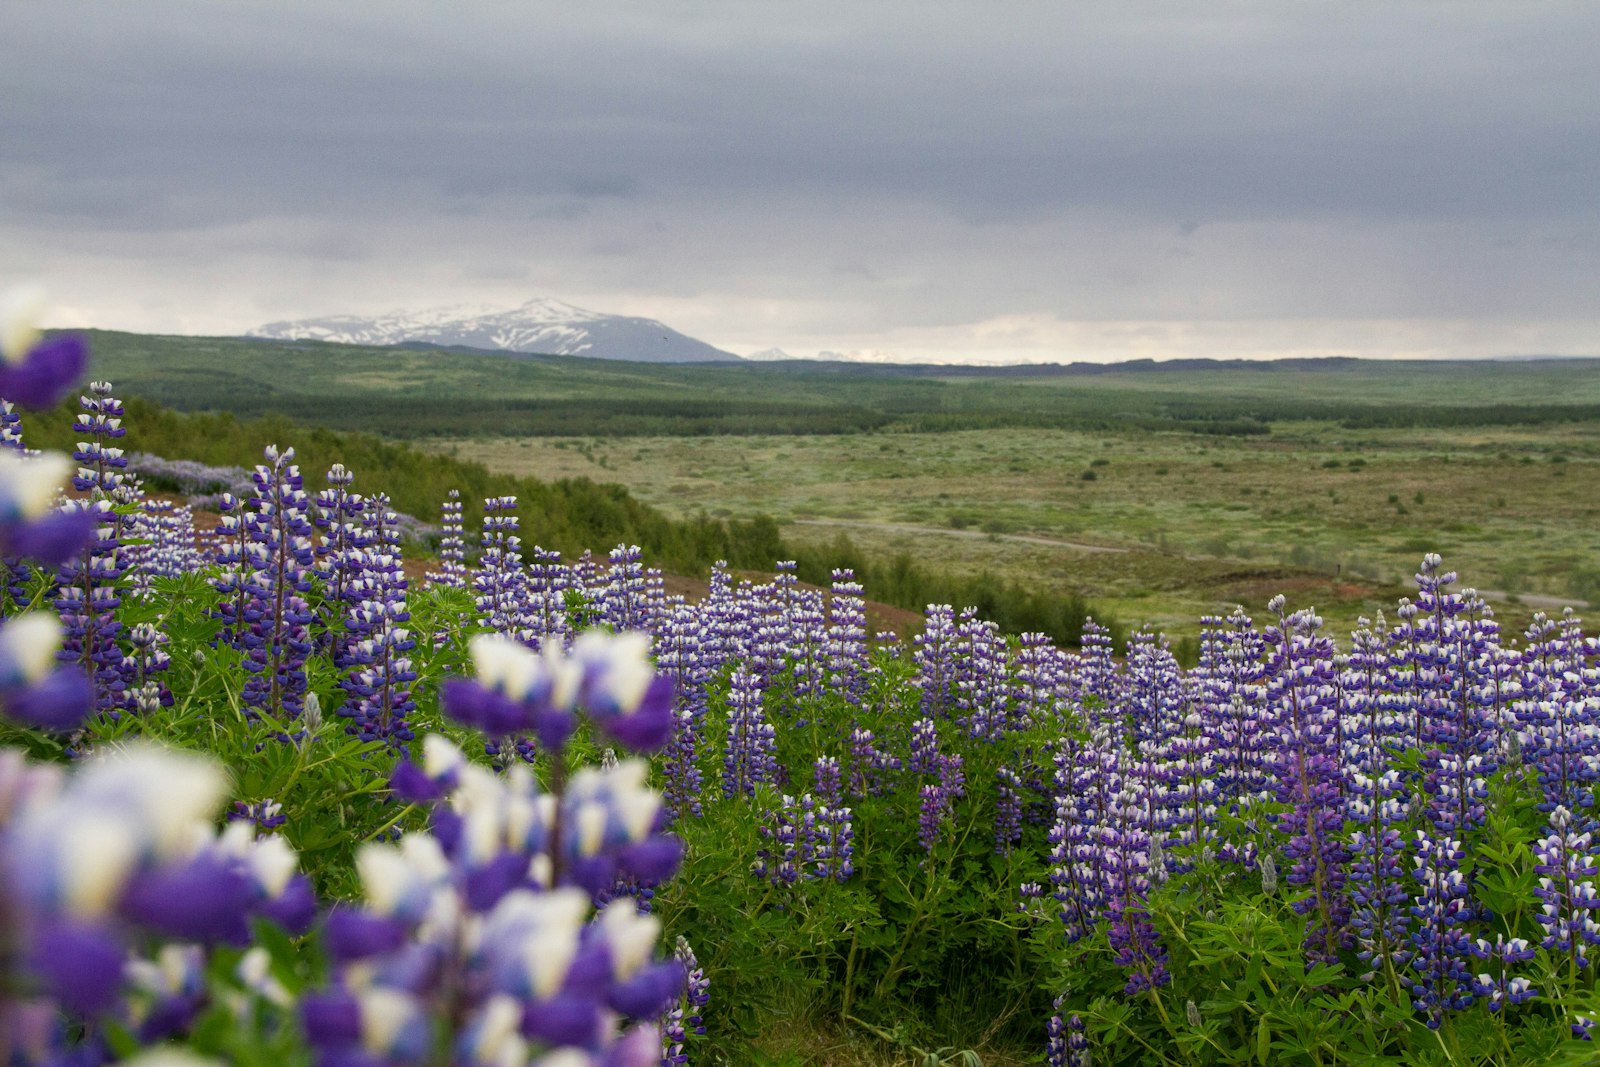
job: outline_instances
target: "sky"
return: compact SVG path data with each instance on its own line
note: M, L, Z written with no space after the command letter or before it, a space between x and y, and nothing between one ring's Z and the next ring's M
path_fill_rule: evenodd
M53 298L52 325L237 335L269 321L468 304L505 307L546 296L598 311L647 316L733 352L880 352L911 360L995 362L1344 355L1425 358L1600 353L1600 4L1565 2L1236 2L848 0L373 3L6 0L0 41L0 284L42 282Z

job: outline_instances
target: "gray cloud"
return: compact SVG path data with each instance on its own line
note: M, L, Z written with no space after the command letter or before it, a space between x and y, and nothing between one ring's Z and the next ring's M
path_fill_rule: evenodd
M68 5L20 0L0 41L0 275L43 273L79 315L138 328L171 328L171 308L204 302L184 319L244 330L261 319L536 294L658 317L727 347L890 347L894 343L1039 357L1082 336L1084 322L1241 323L1227 338L1280 338L1283 319L1382 354L1382 322L1440 321L1439 342L1589 344L1600 233L1593 192L1600 168L1598 8L1511 3L937 4L499 4L343 3ZM1159 325L1117 332L1122 339L1179 336ZM1217 331L1190 329L1184 345L1219 345ZM1414 351L1422 334L1407 325L1392 350Z

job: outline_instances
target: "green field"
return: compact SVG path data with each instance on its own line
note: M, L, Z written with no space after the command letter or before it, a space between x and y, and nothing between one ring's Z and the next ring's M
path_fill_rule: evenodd
M903 551L926 567L1008 581L1055 596L1078 595L1128 625L1148 624L1191 637L1200 615L1240 603L1257 611L1277 591L1318 607L1339 631L1392 602L1425 551L1438 550L1468 583L1489 591L1507 625L1520 628L1532 613L1600 598L1600 566L1593 557L1600 470L1600 359L1484 363L1319 361L1012 368L895 367L834 364L665 365L452 351L94 333L97 371L124 392L182 410L284 415L314 425L376 433L521 476L616 482L673 517L777 517L787 546L821 548L845 534L864 556L884 561Z
M1559 610L1558 600L1588 600L1600 585L1592 544L1600 510L1600 440L1596 424L1390 431L1307 423L1275 424L1265 437L1212 437L1178 433L1004 430L829 436L464 439L429 445L507 473L617 481L670 514L745 517L766 512L784 522L785 541L802 544L829 540L842 531L874 554L901 551L971 573L981 569L1083 595L1130 623L1150 622L1174 633L1193 634L1198 615L1240 601L1256 609L1280 589L1319 606L1340 628L1390 602L1426 550L1438 550L1469 584L1493 591L1508 622L1520 623L1534 607ZM1038 537L1122 552L1022 541Z

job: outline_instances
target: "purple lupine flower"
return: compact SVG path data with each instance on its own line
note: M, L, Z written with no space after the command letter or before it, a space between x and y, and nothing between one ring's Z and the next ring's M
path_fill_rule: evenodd
M1585 658L1581 631L1570 609L1559 623L1538 612L1526 633L1522 693L1515 706L1521 759L1535 771L1542 791L1538 809L1548 815L1560 806L1587 829L1595 824L1593 785L1600 780L1600 697L1581 681Z
M244 649L244 636L247 626L245 615L250 600L254 568L250 561L250 538L244 501L230 493L223 493L218 501L219 523L211 535L209 555L220 571L211 583L220 595L214 615L222 624L217 640L235 648Z
M63 623L62 661L78 663L95 685L97 710L104 712L128 707L127 684L118 639L122 626L115 613L121 602L120 584L127 570L121 548L126 537L125 518L114 509L125 501L122 492L126 462L121 448L111 443L126 435L122 424L123 408L106 381L90 382L89 394L79 397L82 410L75 417L74 429L82 438L72 456L80 464L71 485L87 497L68 505L68 509L93 514L100 524L86 552L61 564L57 576L58 588L55 604Z
M1286 881L1307 887L1310 894L1296 903L1296 911L1311 915L1305 946L1308 959L1333 961L1346 936L1349 902L1343 891L1348 853L1338 836L1345 822L1338 760L1337 695L1332 685L1332 642L1318 634L1322 620L1308 610L1286 615L1281 594L1269 604L1279 621L1268 630L1267 699L1276 710L1282 739L1279 761L1278 796L1289 808L1279 818L1278 829L1287 839L1282 855L1292 863Z
M1063 1018L1062 1009L1066 997L1057 997L1053 1003L1053 1014L1047 1024L1047 1067L1089 1067L1090 1061L1088 1041L1081 1015L1075 1014Z
M19 563L22 557L54 568L77 556L95 536L100 520L98 513L85 509L55 509L55 499L74 467L67 458L57 454L23 455L8 447L0 450L0 555Z
M1165 985L1171 979L1166 967L1167 954L1148 915L1147 898L1150 888L1150 835L1142 828L1145 806L1131 782L1113 798L1111 817L1102 829L1100 844L1105 869L1107 934L1116 962L1129 974L1123 992L1129 996Z
M1411 955L1410 879L1406 869L1407 843L1404 830L1408 806L1399 796L1402 780L1398 770L1386 769L1374 779L1359 771L1354 772L1347 800L1347 819L1356 828L1351 832L1349 850L1351 858L1348 886L1352 906L1350 922L1358 957L1370 966L1364 977L1369 981L1382 972L1398 975Z
M287 823L287 817L283 812L282 805L274 800L267 799L251 803L235 801L228 813L228 818L250 822L260 830L269 831L280 828Z
M1411 911L1416 924L1412 939L1414 950L1410 963L1413 974L1407 977L1414 1010L1426 1012L1428 1028L1439 1029L1446 1012L1463 1010L1471 1004L1476 994L1476 980L1471 969L1476 945L1468 932L1469 924L1477 918L1470 896L1470 885L1459 868L1464 855L1458 840L1431 838L1424 830L1417 833L1413 875L1421 891Z
M1102 846L1111 831L1115 796L1122 788L1119 754L1114 748L1090 741L1086 743L1067 742L1057 758L1056 785L1056 820L1049 833L1052 893L1059 906L1058 915L1069 943L1091 934L1103 916L1109 886Z
M952 704L955 682L956 626L954 608L946 604L931 604L927 607L923 632L915 637L913 658L918 670L918 684L921 694L921 706L924 717L933 718L948 715Z
M866 618L863 588L850 569L837 569L832 572L825 643L827 683L830 690L858 697L865 689L868 664Z
M1535 873L1540 877L1534 892L1541 902L1540 912L1536 917L1545 932L1540 945L1550 952L1564 956L1578 969L1589 966L1592 946L1600 944L1600 926L1593 915L1600 902L1594 879L1600 872L1600 863L1591 853L1593 836L1590 831L1578 832L1566 807L1557 807L1551 814L1547 835L1534 843Z
M352 640L345 650L341 663L350 673L340 682L348 697L338 714L353 719L346 731L365 740L380 740L396 746L415 738L407 719L416 706L409 685L417 679L409 654L416 645L406 625L411 620L406 599L408 584L400 559L401 545L387 497L380 493L365 503L372 523L369 534L372 548L351 550L361 555L360 573L352 579L348 594L358 602L346 614L345 629Z
M658 751L670 738L673 726L671 681L656 674L648 658L648 636L639 633L615 635L602 631L587 631L575 641L570 654L550 643L539 654L504 636L479 634L469 642L477 679L449 678L441 688L441 704L448 715L493 737L531 733L548 749L561 749L576 728L580 708L597 729L631 751Z
M1084 624L1080 640L1079 668L1076 674L1076 700L1085 710L1085 721L1092 727L1100 725L1120 702L1121 679L1118 674L1114 658L1113 642L1109 631L1088 617Z
M941 838L944 824L951 816L952 810L951 798L939 784L930 784L921 785L919 793L918 841L924 852L930 853Z
M676 941L674 956L683 966L687 977L683 997L671 1010L663 1021L663 1041L661 1065L667 1067L689 1063L685 1046L690 1036L700 1037L706 1034L702 1011L709 1002L710 983L686 939L680 936Z
M1514 967L1532 960L1536 953L1529 942L1520 938L1508 938L1498 933L1492 943L1480 938L1476 943L1474 954L1480 959L1488 961L1493 969L1477 975L1476 996L1485 1001L1489 1012L1499 1012L1510 1006L1518 1005L1539 996L1529 979L1511 974Z
M1256 812L1275 797L1273 755L1276 727L1263 692L1265 641L1243 609L1237 607L1224 619L1209 617L1203 621L1198 675L1201 716L1212 736L1218 793L1227 800L1229 811L1243 823L1246 840L1225 842L1220 851L1224 857L1248 867L1257 863L1262 819Z
M870 730L858 727L852 730L850 741L850 769L849 782L851 795L860 798L885 794L890 788L889 773L901 770L902 764L898 757L880 750L876 746L874 733Z
M702 812L701 795L705 780L698 763L709 701L707 686L709 675L706 666L707 627L702 614L689 607L677 607L667 613L656 642L657 669L672 680L675 700L673 735L665 750L665 804L673 818L686 814L698 816Z
M1022 840L1022 782L1014 772L1006 767L999 767L997 771L995 830L994 834L996 854L1008 855L1013 847Z
M776 767L775 746L775 731L763 714L762 691L757 676L737 668L730 679L728 730L722 784L723 795L728 798L739 794L754 795L757 784L772 781Z
M936 726L931 718L921 718L911 724L910 754L906 764L907 770L915 774L939 774L941 767L941 758Z
M523 639L538 648L548 641L564 642L569 640L573 621L567 614L566 591L571 588L581 588L581 584L570 575L567 568L561 564L561 553L535 545L529 554L531 561L525 569L523 615L531 632Z
M257 838L250 826L236 822L219 834L209 832L210 818L223 797L226 780L220 768L200 757L132 744L83 762L69 780L52 770L50 788L9 788L25 765L8 759L3 773L12 800L0 841L0 866L8 897L6 941L17 948L25 977L80 1021L90 1021L115 1003L123 982L126 947L136 934L210 944L243 944L252 915L286 920L293 933L303 932L313 906L307 882L295 874L296 858L279 836Z
M956 635L956 657L954 707L957 717L972 738L991 741L997 740L1009 728L1011 719L1008 703L1010 683L1007 673L1006 646L996 624L977 618L976 609L968 608L961 613Z
M822 804L830 808L836 808L843 805L843 790L842 771L838 760L830 756L821 756L816 758L813 764L813 789Z
M819 877L830 878L841 883L847 881L854 872L854 845L852 809L847 807L823 806L819 813L819 819L825 831L825 845L819 848Z
M434 832L410 833L396 846L367 845L356 856L366 902L330 914L325 939L336 966L330 986L301 1002L303 1027L320 1055L354 1063L364 1056L395 1064L416 1064L435 1052L430 1037L437 1026L451 1046L451 1062L486 1065L528 1061L529 1054L550 1051L550 1060L646 1066L661 1057L661 1035L653 1024L616 1034L616 1013L651 1022L682 998L686 969L681 960L653 960L662 921L638 911L630 896L614 899L590 919L590 905L622 877L658 882L676 868L680 850L654 830L660 798L644 786L648 768L641 759L575 771L556 798L542 795L525 765L514 765L501 777L467 761L448 741L430 736L423 743L433 769L455 780L434 812ZM373 1016L373 990L384 990L394 997ZM403 1039L402 1021L422 1025L420 1040ZM469 937L479 950L460 952Z
M37 728L54 732L66 732L79 726L94 706L94 692L82 670L73 665L57 666L57 654L62 644L60 623L44 612L30 612L7 620L0 627L0 706L12 719Z
M459 490L451 489L448 493L448 498L441 506L441 537L439 549L440 568L438 572L427 572L426 579L428 585L455 588L465 588L467 584L467 568L465 564L465 546L462 507Z
M87 366L88 350L86 341L77 334L61 334L43 339L38 323L44 308L44 296L37 287L27 287L0 294L0 395L10 402L32 408L52 408L70 391Z
M597 599L598 621L618 631L648 629L648 620L644 602L645 588L645 573L640 546L622 544L612 549L609 555L609 565Z
M129 654L125 655L122 674L133 692L153 691L155 701L161 707L171 707L174 701L171 691L161 680L170 666L170 656L164 649L171 639L149 623L139 623L128 631Z
M500 634L515 635L523 628L519 607L524 581L521 560L521 540L518 535L519 521L515 513L517 501L514 496L487 498L483 504L483 528L479 563L471 582L476 595L477 610L485 625Z
M10 449L20 453L26 452L23 436L21 415L10 401L0 400L0 448Z
M153 579L176 577L194 572L205 566L202 555L197 546L192 505L177 505L169 501L145 498L139 504L139 510L132 518L129 528L130 538L144 543L127 545L124 549L131 574L131 590L143 596L153 596Z
M332 649L336 665L348 669L348 649L358 637L347 632L339 647L334 647L335 635L350 607L362 598L356 587L364 573L366 550L373 540L373 533L369 528L369 502L351 490L355 475L342 464L334 463L325 475L328 486L317 494L309 517L320 534L314 545L314 571L323 583L323 612L321 645L324 651Z
M245 518L247 565L253 569L244 610L241 643L246 651L244 669L250 673L241 697L249 713L279 722L296 720L302 711L306 689L305 661L311 650L309 628L313 615L306 598L310 588L310 572L313 562L312 527L307 517L308 500L292 448L280 450L273 444L265 450L266 463L256 466L254 508Z
M1048 635L1034 632L1020 634L1015 661L1015 675L1012 686L1010 728L1024 729L1034 725L1064 726L1064 716L1068 715L1067 690L1068 674L1063 653L1052 646Z
M765 811L760 828L760 834L766 844L758 850L753 872L758 878L764 878L775 887L788 887L798 883L814 860L815 844L815 813L813 800L808 793L801 801L790 795L780 796L777 806Z

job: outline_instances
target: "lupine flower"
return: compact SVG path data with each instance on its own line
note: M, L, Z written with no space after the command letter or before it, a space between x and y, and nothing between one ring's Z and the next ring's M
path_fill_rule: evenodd
M1285 881L1308 888L1310 894L1296 903L1296 910L1311 917L1304 946L1309 959L1332 961L1346 936L1349 902L1343 891L1348 854L1339 836L1344 820L1338 757L1337 700L1332 684L1331 642L1317 634L1322 620L1307 610L1285 615L1283 597L1278 596L1268 605L1278 616L1278 624L1268 630L1267 699L1274 708L1284 744L1279 756L1278 798L1290 808L1279 818L1279 831L1288 839L1282 854L1292 862Z
M22 964L43 990L79 1018L92 1018L113 1005L122 983L125 944L134 929L193 942L243 944L252 913L280 920L297 932L308 924L313 904L307 882L294 874L296 858L279 837L256 838L251 827L237 822L219 835L210 831L210 818L223 796L224 779L219 768L202 758L145 747L131 748L84 762L70 781L26 792L0 836L0 865L14 904L7 939L23 947ZM21 770L20 761L4 768L9 779Z
M9 557L24 557L48 566L58 566L77 554L93 535L99 523L99 517L84 510L54 511L54 500L74 468L66 457L55 454L24 456L12 449L0 449L0 552Z
M1421 893L1411 911L1417 925L1412 937L1414 952L1410 962L1413 973L1408 979L1414 1009L1427 1013L1427 1026L1438 1029L1446 1012L1463 1010L1473 1002L1477 986L1471 967L1475 946L1467 925L1477 917L1470 898L1470 886L1459 869L1463 854L1458 840L1430 838L1426 832L1418 830L1413 874Z
M853 796L860 797L884 794L890 787L889 773L901 770L902 763L899 758L876 747L876 739L872 731L858 727L852 731L850 738L850 789Z
M909 771L916 774L938 774L941 767L941 759L936 726L932 719L922 717L911 724L910 757L906 762L906 766Z
M995 623L977 618L976 609L967 608L962 612L956 635L956 661L954 707L969 736L977 739L993 741L1002 736L1011 725L1007 702L1011 683L1007 675L1006 646Z
M652 961L660 920L638 912L631 898L614 899L590 922L591 903L626 876L653 883L675 870L680 853L675 843L655 833L660 798L643 785L649 769L638 759L577 771L556 796L539 792L525 764L513 764L502 777L469 762L447 740L425 738L422 776L446 795L433 814L433 832L408 834L398 846L368 845L357 856L366 904L330 914L325 940L338 968L334 985L303 1002L302 1015L308 1036L324 1057L370 1056L398 1064L420 1064L440 1037L449 1041L459 1064L522 1063L541 1053L611 1057L600 1062L645 1066L661 1056L659 1031L648 1025L616 1036L606 1023L614 1011L643 1021L660 1017L681 994L685 969L678 960Z
M920 688L923 714L931 718L946 715L952 702L955 682L955 662L956 626L953 606L948 605L928 605L923 631L913 639L915 650L913 657L918 667L918 684Z
M653 751L665 744L673 731L671 681L656 675L647 655L648 637L642 634L611 635L602 631L590 631L578 636L570 655L551 644L540 654L500 635L478 635L469 644L478 679L449 678L440 689L443 706L449 715L494 737L531 732L548 748L561 748L577 726L577 711L580 707L599 730L634 751Z
M1088 1041L1081 1017L1075 1013L1063 1019L1062 1008L1065 998L1057 997L1053 1003L1054 1013L1047 1024L1047 1067L1089 1067L1090 1061Z
M483 527L479 565L471 580L479 615L492 630L505 635L516 635L522 628L518 603L525 580L521 571L521 540L518 534L519 521L515 513L516 497L487 498L483 504Z
M255 468L256 495L252 500L255 509L245 517L246 563L253 573L248 582L240 641L246 652L244 669L250 673L241 697L252 713L277 721L295 720L301 713L306 690L305 661L311 650L309 627L313 616L305 596L310 592L310 571L313 564L312 527L306 515L309 502L292 448L280 450L274 444L265 450L266 462Z
M690 1036L704 1036L706 1032L702 1013L709 1000L710 983L686 939L680 936L676 942L674 955L683 966L687 977L685 992L678 1004L673 1007L663 1021L661 1067L675 1067L689 1062L685 1046Z
M1485 1001L1489 1011L1498 1012L1536 997L1538 993L1527 978L1513 975L1512 970L1515 966L1532 960L1536 954L1533 948L1525 939L1505 937L1497 934L1493 943L1480 939L1476 942L1474 954L1479 958L1491 962L1494 970L1477 975L1476 996Z
M865 604L862 587L850 569L837 569L832 572L825 643L828 687L837 692L858 695L863 691L868 664Z
M59 402L83 373L88 357L87 344L80 335L62 334L42 340L39 322L44 306L43 292L35 286L0 294L0 395L14 403L33 408L49 408Z
M764 716L762 706L762 693L757 676L737 669L730 680L728 733L721 790L726 798L741 794L753 795L757 784L773 780L776 765L774 729Z
M46 730L62 732L77 728L93 707L94 693L85 674L74 665L57 666L57 654L62 644L60 624L55 618L40 612L32 612L10 619L0 626L0 706L12 719Z
M465 563L464 531L459 490L451 489L448 494L448 499L442 504L441 537L439 549L440 571L427 573L426 577L429 585L463 589L467 584L467 569Z
M1600 864L1591 853L1592 835L1589 831L1577 832L1570 813L1563 807L1557 807L1551 814L1548 835L1534 843L1535 873L1540 877L1534 893L1542 903L1537 918L1546 931L1540 947L1567 957L1578 969L1589 966L1592 946L1600 944L1600 923L1596 923L1595 912L1600 903L1594 879L1600 872Z
M994 837L996 854L1008 855L1013 846L1020 842L1022 833L1021 781L1015 773L1007 767L997 768L997 796Z

